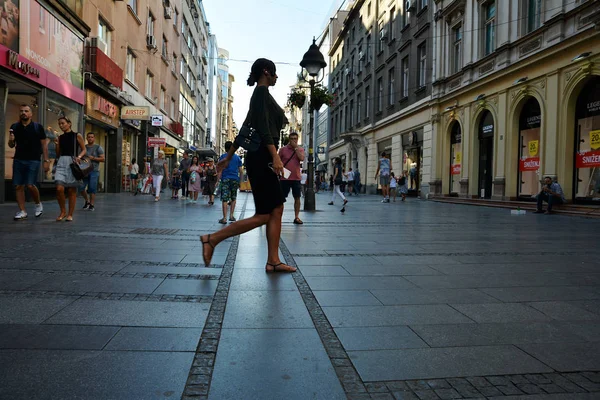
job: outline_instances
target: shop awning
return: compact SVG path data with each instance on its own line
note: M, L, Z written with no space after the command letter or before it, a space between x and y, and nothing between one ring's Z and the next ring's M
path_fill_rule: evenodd
M211 148L200 148L196 150L196 153L201 161L205 160L207 158L211 157L216 160L218 159L219 155Z

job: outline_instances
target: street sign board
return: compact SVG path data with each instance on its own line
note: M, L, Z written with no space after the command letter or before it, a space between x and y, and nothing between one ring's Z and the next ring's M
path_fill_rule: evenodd
M164 147L160 149L163 150L166 156L167 155L174 155L175 153L175 148L173 147Z
M153 137L149 137L148 140L148 147L165 147L166 145L166 138Z
M151 125L154 126L159 126L157 127L163 126L163 116L161 115L152 115L151 118Z
M125 106L121 108L121 119L136 120L148 120L150 116L150 110L148 106Z

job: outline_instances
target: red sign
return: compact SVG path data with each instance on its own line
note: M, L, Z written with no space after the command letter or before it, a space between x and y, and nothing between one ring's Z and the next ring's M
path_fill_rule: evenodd
M148 147L165 147L166 145L166 138L153 137L149 137L148 140Z
M117 118L118 114L118 107L100 96L97 96L96 100L96 104L94 105L95 109L103 114L108 116L111 118Z
M0 44L0 64L4 67L9 69L19 74L72 100L80 104L85 104L85 92L75 86L71 83L66 81L58 76L39 66L21 55L16 53L4 46Z
M183 126L181 123L177 122L172 122L170 125L170 129L177 135L181 137L183 137Z
M538 157L531 157L529 158L522 158L519 163L519 171L523 172L526 171L535 171L539 170L540 166L540 158Z
M581 152L576 153L576 168L585 168L600 167L600 149L595 151L591 151Z
M96 73L107 81L122 90L123 76L123 70L109 57L98 48L96 47L88 47L89 55L90 71Z
M461 171L461 164L453 164L455 165L451 165L451 175L460 175Z

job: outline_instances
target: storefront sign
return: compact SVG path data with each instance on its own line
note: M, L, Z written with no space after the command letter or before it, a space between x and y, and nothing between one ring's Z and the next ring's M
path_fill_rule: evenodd
M600 101L594 101L587 104L587 110L590 115L594 115L600 111Z
M94 92L88 89L86 92L86 100L85 109L86 115L110 125L116 128L119 126L118 115L118 107L101 96Z
M190 148L188 149L195 152L197 149L195 146L190 145L188 148Z
M595 151L590 151L580 152L576 153L576 168L585 168L600 167L600 149Z
M121 119L138 120L148 120L150 117L150 110L148 106L125 106L121 108Z
M531 128L536 128L541 126L541 115L537 115L533 116L527 117L526 122L528 128L533 129Z
M460 175L461 171L461 164L455 164L451 166L451 175Z
M596 150L600 148L600 130L596 130L594 131L590 131L589 136L590 134L590 145L591 149Z
M540 166L540 158L538 157L531 157L527 158L524 158L520 160L519 165L519 171L523 172L524 171L535 171L539 170Z
M318 149L317 154L325 154L325 147L319 146Z
M151 118L151 125L154 126L159 126L157 127L163 126L163 116L161 115L152 115Z
M167 155L174 155L175 153L175 148L171 147L164 147L160 149L163 150L166 156Z
M482 133L485 135L493 134L494 125L486 125L482 127Z
M19 70L20 73L24 75L32 75L38 78L40 77L40 70L29 63L19 60L19 54L9 49L8 56L8 65L13 68Z
M153 137L149 137L148 140L148 147L159 147L157 148L165 147L166 145L166 140L165 138Z
M538 155L539 147L539 140L531 140L533 141L529 141L528 145L529 153L530 157L535 157Z

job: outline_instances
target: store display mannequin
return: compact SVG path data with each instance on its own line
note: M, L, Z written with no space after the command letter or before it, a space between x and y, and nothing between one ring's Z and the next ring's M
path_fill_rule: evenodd
M412 163L411 163L409 172L410 180L410 186L411 190L414 189L415 184L416 182L417 174L416 163L414 162Z

